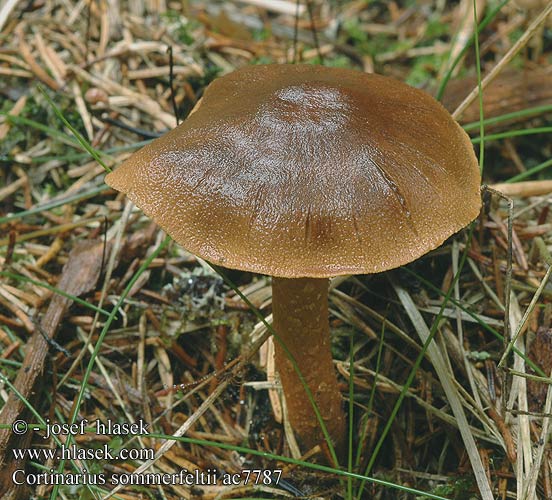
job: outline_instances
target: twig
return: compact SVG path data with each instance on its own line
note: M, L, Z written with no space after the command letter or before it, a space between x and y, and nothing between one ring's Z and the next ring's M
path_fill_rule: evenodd
M18 372L14 386L22 397L29 399L38 394L36 384L40 383L48 351L48 342L54 337L62 318L72 301L62 295L54 295L45 315L41 322L41 328L36 330L26 347L26 353L23 364ZM80 295L93 289L99 277L103 243L91 239L75 246L63 271L58 287L63 290L73 295ZM17 486L10 480L14 469L23 467L22 463L13 459L8 450L21 447L17 440L19 436L11 433L11 425L21 416L25 406L23 400L12 391L0 415L0 419L4 424L8 424L9 428L0 430L0 486L0 497L5 498L11 498L11 490Z

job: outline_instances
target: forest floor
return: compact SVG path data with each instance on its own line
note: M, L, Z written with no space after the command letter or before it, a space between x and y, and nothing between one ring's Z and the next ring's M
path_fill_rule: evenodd
M552 24L541 12L547 2L477 1L372 2L360 0L129 1L8 0L0 6L0 498L111 498L132 499L319 498L324 499L552 499L552 449L549 442L552 401L552 288L548 283L552 261L552 183L547 168L552 166ZM156 224L104 182L105 173L187 117L211 81L245 65L294 62L319 64L387 75L424 90L440 100L471 137L482 168L483 182L504 194L485 192L482 214L472 225L411 265L385 273L332 279L330 305L334 361L348 417L347 453L335 464L324 442L309 451L298 447L282 406L277 374L270 359L272 341L263 318L271 314L271 278L235 270L223 275L170 240Z

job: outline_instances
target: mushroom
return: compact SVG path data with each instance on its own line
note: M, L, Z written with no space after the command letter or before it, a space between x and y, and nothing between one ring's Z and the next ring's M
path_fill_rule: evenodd
M218 265L272 276L273 329L294 357L319 409L329 433L338 449L345 443L344 409L330 350L328 302L328 278L337 275L376 273L403 265L435 248L478 216L480 205L480 172L469 137L442 106L426 93L390 78L350 70L307 65L262 65L246 67L215 80L206 90L200 108L181 125L144 147L106 178L106 182L129 197L188 251ZM314 412L297 375L282 346L276 343L276 361L292 426L304 448L318 444L323 437Z

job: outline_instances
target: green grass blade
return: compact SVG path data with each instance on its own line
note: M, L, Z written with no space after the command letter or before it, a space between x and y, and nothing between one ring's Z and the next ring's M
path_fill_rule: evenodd
M234 451L243 455L252 455L272 460L304 467L310 469L337 475L343 477L350 477L353 479L367 481L382 486L405 492L414 495L423 495L428 498L434 500L450 500L441 496L425 492L379 479L343 470L336 469L331 467L315 463L306 462L283 456L224 443L220 443L206 440L186 437L177 437L154 433L153 432L147 435L152 438L165 439L174 439L181 442L201 446L207 446Z
M478 98L480 123L479 130L480 134L479 141L481 145L479 152L479 163L481 174L484 168L485 142L485 130L483 106L483 93L481 83L481 66L479 46L479 30L476 30L474 34L474 45L476 65L478 88ZM474 22L477 26L477 9L476 0L473 0L473 6Z
M504 343L504 336L484 321L475 313L453 298L450 298L450 303L459 308L473 319L484 329L491 334L498 340ZM425 286L442 297L445 297L444 291L437 287L417 273L407 267L403 267L402 269L413 276ZM535 364L527 355L527 354L520 351L514 346L513 348L513 352L524 359L524 362L534 370L538 374L543 377L547 376L538 365Z
M469 42L468 42L459 53L443 78L436 93L436 99L440 101L442 98L447 85L457 65L462 59L467 51L471 46L473 39ZM503 7L507 4L509 0L504 0L489 12L478 26L476 33L478 34L491 23Z
M34 424L26 423L27 427L27 432L33 432L35 427L41 429L45 429L47 423L23 394L21 394L15 386L0 372L0 380L2 384L7 386L28 409L40 424ZM63 444L58 435L52 435L52 437L58 446L62 446ZM70 461L77 472L81 472L81 469L77 463L73 460ZM0 424L0 428L6 429L13 428L6 424ZM83 459L81 465L88 469L86 463ZM88 490L92 491L91 485L86 485Z
M52 292L62 296L105 316L109 316L109 312L90 303L80 298L67 293L66 292L47 283L38 281L23 275L13 273L5 271L0 271L0 276L4 276L14 280L21 281L34 284L35 285L49 290Z
M552 166L552 158L544 162L537 165L531 168L526 171L516 175L505 181L505 182L510 183L518 182L544 170L551 166Z
M541 114L552 112L552 105L544 105L542 106L538 106L504 114L491 118L486 118L483 122L485 126L495 125L512 120L519 120ZM480 126L480 120L463 125L464 130L467 132L478 129Z
M111 172L111 169L104 163L99 154L97 150L93 148L90 144L69 122L53 101L40 85L37 87L52 108L57 116L64 124L74 135L78 142L107 172Z
M352 474L353 468L353 439L354 417L354 345L353 336L350 334L349 369L349 419L348 442L347 465L347 471ZM347 478L347 500L353 500L353 479L349 475Z
M494 134L486 135L485 138L485 142L493 140L497 140L516 137L522 136L539 134L544 133L548 133L552 132L552 127L537 127L535 128L523 129L511 130L506 132ZM482 142L481 137L471 138L471 142L474 144L478 144Z
M5 112L0 112L0 115L5 117L7 122L20 127L31 127L45 133L50 138L54 138L67 145L77 148L79 148L78 142L70 136L58 130L38 122L25 117L15 116Z
M75 201L80 201L87 198L90 198L109 190L110 188L103 183L101 186L66 197L57 198L43 204L35 206L33 208L19 212L0 218L0 225L14 220L18 220L28 216L32 215L74 202Z
M111 326L112 323L130 291L140 276L143 274L150 264L170 241L170 237L167 236L144 262L130 280L109 315L96 342L94 349L82 380L80 389L75 399L71 416L69 420L69 424L75 423L81 405L83 401L87 383L90 377L104 339ZM58 493L59 485L54 485L50 496L50 500L56 500ZM65 459L61 459L58 466L58 472L62 472L65 464ZM66 446L70 446L75 438L71 435L67 436Z
M378 348L378 352L376 362L375 373L374 380L368 404L368 414L372 412L376 391L377 387L378 377L380 370L383 351L385 332L385 319L382 323L381 333ZM365 424L363 427L357 451L356 460L356 466L359 467L361 460L361 455L363 447L363 444L366 438L369 424L369 420L367 419ZM365 483L362 481L356 496L357 500L360 500Z

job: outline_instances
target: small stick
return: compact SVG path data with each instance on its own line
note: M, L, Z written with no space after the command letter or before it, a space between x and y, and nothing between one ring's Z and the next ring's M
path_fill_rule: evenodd
M61 321L72 301L62 295L54 295L45 315L40 324L40 328L36 328L26 347L26 354L22 365L18 372L14 386L25 399L32 400L38 394L37 385L41 383L50 343L53 339ZM58 287L68 293L76 296L85 293L94 288L99 278L100 266L102 251L102 244L96 240L88 240L77 245L70 254L68 262L64 268ZM23 461L15 460L9 450L30 444L28 441L19 441L20 437L11 432L11 426L19 418L25 419L25 406L22 400L17 397L15 393L10 393L7 401L0 414L0 420L4 424L8 424L8 428L0 430L0 498L11 498L11 491L17 487L11 480L11 475L16 468L24 468ZM28 434L29 440L32 434Z

